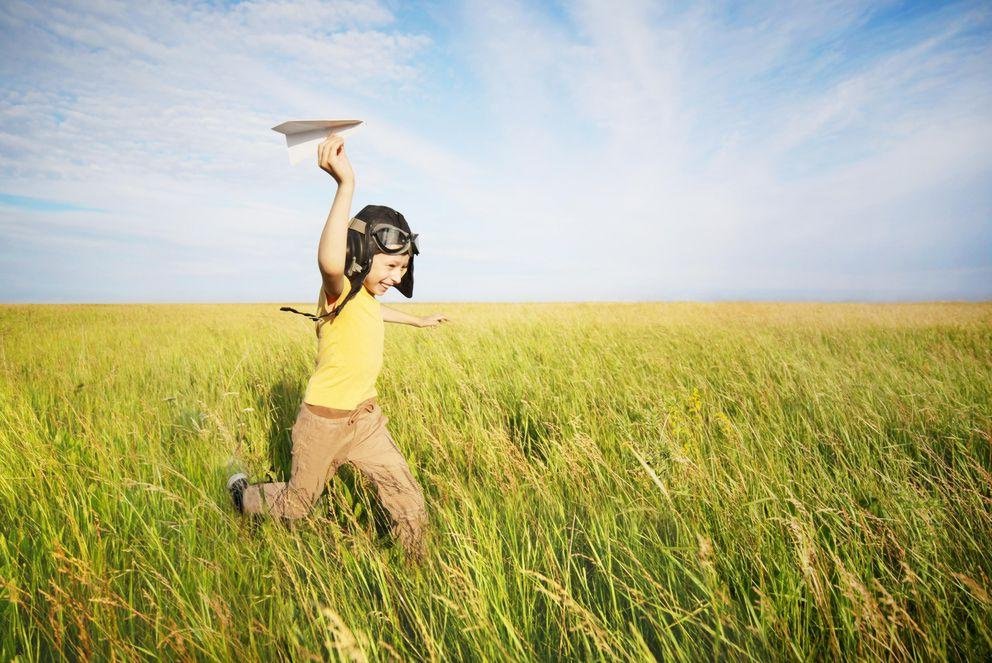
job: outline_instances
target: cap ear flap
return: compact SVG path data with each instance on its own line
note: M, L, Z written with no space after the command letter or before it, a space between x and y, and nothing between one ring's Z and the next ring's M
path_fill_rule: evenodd
M411 255L408 263L407 270L399 284L396 285L396 289L406 297L411 298L413 293L414 277L414 257Z
M367 263L370 263L371 257L368 247L368 237L364 234L359 232L353 228L349 228L346 237L347 244L345 270L345 276L350 277L362 270L367 268Z

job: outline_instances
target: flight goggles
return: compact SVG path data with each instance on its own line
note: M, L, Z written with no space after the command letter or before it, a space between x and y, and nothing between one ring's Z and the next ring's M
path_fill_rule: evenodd
M359 219L353 218L348 226L363 234L368 233L374 240L383 253L392 254L402 254L406 253L419 254L418 233L410 233L393 225L384 223L378 223L370 225Z

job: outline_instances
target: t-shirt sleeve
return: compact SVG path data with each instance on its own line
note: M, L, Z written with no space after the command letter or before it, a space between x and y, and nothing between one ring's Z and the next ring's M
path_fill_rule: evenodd
M336 305L343 301L350 290L350 282L348 278L342 276L343 286L342 292L334 302L328 303L326 299L326 294L322 285L319 291L317 303L317 315L322 316L328 313Z

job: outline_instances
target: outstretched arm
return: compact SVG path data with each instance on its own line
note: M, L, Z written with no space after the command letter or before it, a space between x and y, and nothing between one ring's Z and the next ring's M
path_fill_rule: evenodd
M342 292L347 242L347 232L354 189L354 173L344 149L344 141L340 135L332 134L318 146L318 165L336 180L338 187L322 233L318 245L318 265L321 275L327 301L331 302L336 300Z
M448 321L447 315L437 314L425 317L417 317L381 304L381 310L383 321L388 322L406 324L417 327L433 327L438 325L442 322Z

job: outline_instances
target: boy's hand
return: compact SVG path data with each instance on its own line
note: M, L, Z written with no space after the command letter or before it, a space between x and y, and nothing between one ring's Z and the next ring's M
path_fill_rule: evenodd
M447 316L440 314L435 314L430 316L422 317L418 326L422 328L427 327L434 327L448 320Z
M350 162L344 149L344 140L339 134L332 134L318 145L318 164L320 168L327 172L335 179L339 186L343 183L354 184L354 174Z

